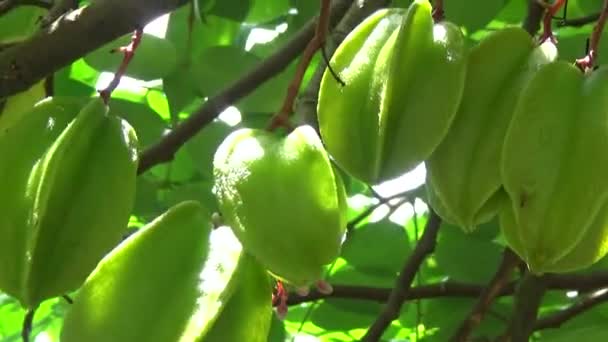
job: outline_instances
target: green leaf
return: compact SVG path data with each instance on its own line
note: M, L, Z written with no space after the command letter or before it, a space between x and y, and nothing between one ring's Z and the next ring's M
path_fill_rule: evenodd
M248 15L245 21L249 23L260 23L272 20L278 17L283 16L287 14L290 8L289 0L276 0L272 1L254 0L253 2L253 6L250 10Z
M164 133L167 128L165 121L157 113L144 103L140 103L129 101L122 99L117 99L113 98L110 102L110 110L112 114L122 117L130 123L135 130L138 137L140 150L157 142ZM146 101L144 96L141 101Z
M53 75L53 84L55 95L83 96L88 97L95 94L95 88L99 73L99 72L92 68L81 58L70 65L61 69Z
M446 19L466 28L468 32L474 32L486 26L501 10L505 5L505 0L485 0L483 1L475 1L473 5L470 1L465 2L461 1L446 1L444 6L445 10Z
M217 201L211 190L214 184L210 181L203 181L205 182L187 183L182 185L170 187L170 188L163 191L162 198L165 206L169 207L186 200L194 200L198 201L210 212L219 212Z
M126 75L135 78L143 80L150 80L159 79L171 73L175 68L177 64L177 55L176 50L172 43L168 40L144 33L131 61L126 70ZM123 60L124 54L116 49L130 45L131 39L131 34L122 36L86 55L84 58L87 64L98 70L114 73L117 71Z
M254 0L222 0L220 1L215 1L215 5L210 9L208 13L218 16L238 21L244 20L247 16L253 4Z
M605 325L606 320L606 316L602 315L594 310L590 310L577 315L570 320L567 321L557 329L548 329L540 331L541 341L544 342L555 342L578 341L604 341L608 339L608 330Z
M192 159L196 168L205 179L212 179L213 175L213 160L215 152L226 136L232 132L233 128L222 121L216 119L201 130L191 139L186 144L186 148Z
M446 341L454 334L457 328L467 316L475 302L474 298L442 298L426 300L422 317L423 323L427 329L435 329L435 332L424 337L423 341L435 341L439 342ZM506 327L506 322L499 320L496 316L509 317L510 311L509 307L500 303L496 303L490 307L490 311L495 315L485 315L481 323L474 331L473 337L478 337L482 336L493 337L501 333Z
M190 28L189 23L190 6L184 6L171 13L166 34L166 39L172 42L177 52L178 60L175 70L164 78L163 87L168 99L172 115L176 117L182 109L195 99L198 93L197 81L192 72L193 57L199 55L202 49L212 46L232 44L240 29L240 22L212 15L206 16L204 24L195 20Z
M382 306L376 304L373 310L369 310L370 306L366 305L368 303L362 302L349 303L353 306L361 305L362 309L360 310L344 310L342 306L329 304L327 300L320 303L311 315L311 322L316 325L326 330L343 331L347 331L356 328L367 328L375 319L380 312ZM331 302L349 302L346 300L336 299L332 299Z
M38 27L39 20L47 11L37 6L17 6L17 7L6 13L0 16L0 27L2 28L0 31L0 44L5 43L10 43L24 40L36 31Z
M261 59L251 53L235 47L227 46L217 46L204 49L195 60L192 71L195 77L198 81L198 86L201 93L206 96L214 96L221 90L240 78L259 63ZM277 76L257 88L254 92L235 104L242 112L274 112L278 110L282 102L286 89L289 80L284 76Z
M456 281L485 283L491 279L501 259L501 249L498 245L484 237L483 229L478 229L476 233L466 234L458 227L444 224L440 230L437 245L435 251L435 258L440 269L452 280Z
M386 219L382 221L374 223L370 223L353 231L343 246L342 253L342 257L353 267L367 273L396 277L406 259L412 251L412 247L405 231L402 227Z

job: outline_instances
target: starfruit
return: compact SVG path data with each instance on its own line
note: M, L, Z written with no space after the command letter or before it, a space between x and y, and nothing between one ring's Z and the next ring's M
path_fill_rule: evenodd
M355 28L339 46L330 61L330 66L345 84L341 85L328 69L324 73L320 87L317 111L321 136L329 153L338 165L354 177L370 184L374 184L393 178L411 170L426 159L445 136L456 112L463 91L466 69L466 51L465 40L459 27L449 22L434 23L431 13L432 9L427 0L415 0L407 10L398 8L382 9L371 15Z
M467 232L471 232L480 224L488 221L495 216L503 193L500 176L500 159L504 138L522 88L541 66L555 60L557 56L556 46L549 41L537 47L532 37L524 30L518 27L510 27L492 33L471 49L467 62L467 73L462 100L450 129L446 136L426 162L428 191L430 195L431 205L444 220L461 227Z
M214 156L214 188L224 220L234 231L246 250L275 276L296 286L306 286L321 278L323 266L331 262L339 255L346 224L345 210L346 204L344 187L341 179L334 170L318 136L312 127L306 125L298 127L286 136L281 132L269 132L257 129L241 129L231 133L222 143Z
M257 342L267 342L272 320L272 286L267 272L250 254L244 253L237 272L235 289L209 330L201 336L199 341L204 342L242 341Z
M67 126L73 120L80 109L80 102L64 98L48 98L35 105L33 109L19 114L20 120L12 121L10 125L2 124L0 130L0 188L2 192L0 200L0 290L17 298L22 298L25 285L25 273L28 268L27 256L30 250L28 246L30 237L32 233L26 224L33 204L31 198L26 196L29 174L32 169Z
M137 141L134 130L126 121L108 114L108 106L99 98L94 98L80 111L42 155L37 156L28 149L28 159L19 166L27 177L25 181L22 174L17 177L18 182L11 186L11 198L3 198L7 202L13 199L17 202L8 206L16 211L2 218L3 244L7 245L8 252L2 252L2 264L9 266L4 269L1 283L8 293L17 298L25 308L34 308L45 299L61 295L78 288L102 257L119 242L126 229L134 199L137 164ZM41 133L50 134L49 128L24 133L28 138ZM28 122L29 116L15 123L11 128L18 132L19 127ZM45 124L52 126L57 123L48 118ZM9 276L4 273L7 269L11 271Z
M501 229L509 246L527 263L531 271L537 273L570 271L585 268L597 261L608 252L608 156L605 152L608 148L608 69L604 67L584 75L577 67L564 61L558 61L542 67L523 90L505 138L501 166L501 174L504 186L510 200L503 204L500 214Z
M61 342L98 341L193 341L199 330L197 325L205 323L190 320L198 311L211 312L213 307L198 308L197 303L204 288L201 283L208 281L208 286L225 286L226 284L212 284L222 278L202 279L201 272L209 254L209 238L211 230L211 216L197 201L186 201L176 205L140 229L107 254L90 275L79 291L66 315L61 333ZM232 245L224 246L223 254L234 266ZM180 338L186 331L195 331L187 338ZM224 265L231 271L230 265Z

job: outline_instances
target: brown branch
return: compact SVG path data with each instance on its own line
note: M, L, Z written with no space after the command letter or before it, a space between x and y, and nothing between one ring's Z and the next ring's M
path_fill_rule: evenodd
M316 25L316 20L312 20L285 45L274 54L269 57L248 73L218 94L209 98L207 102L187 119L178 125L158 142L145 150L140 157L138 173L143 173L153 166L162 163L170 161L179 148L202 128L212 121L224 110L233 103L254 91L262 83L270 79L283 70L295 59L299 56L313 36ZM331 11L331 23L335 23L346 11L350 4L348 0L334 1Z
M432 16L435 22L439 22L445 19L444 2L443 0L435 0L433 8Z
M329 28L330 4L330 0L321 0L321 8L313 38L310 40L302 54L301 60L297 67L294 77L288 86L287 93L281 108L279 112L272 119L269 126L269 131L279 127L285 127L290 128L289 117L294 108L294 102L298 94L305 73L315 53L321 48L325 42Z
M78 9L79 5L78 0L54 0L52 5L47 14L41 21L41 27L45 28L63 15L67 13L72 10Z
M571 290L575 289L579 291L591 291L608 286L608 272L594 272L596 273L578 274L548 274L544 276L547 287L551 289Z
M332 285L334 290L331 294L323 294L315 290L305 296L301 296L295 293L290 293L287 301L288 305L296 305L307 302L315 301L320 299L335 298L362 300L381 302L383 303L387 301L392 291L392 288L386 288L340 285ZM478 297L484 288L482 285L453 282L441 282L443 283L425 285L414 287L406 294L405 300L410 300L449 297ZM509 295L513 293L514 289L513 283L500 291L499 295Z
M554 36L552 29L552 22L555 15L564 4L566 0L555 0L554 4L549 5L546 10L545 15L543 19L543 33L540 39L541 43L548 39L555 43L558 43Z
M543 277L527 272L522 279L515 298L515 309L513 313L509 327L506 332L502 337L502 341L525 342L529 341L529 337L533 331L537 316L546 288Z
M26 40L22 43L0 52L0 99L27 89L50 74L70 64L79 58L105 44L127 33L142 27L159 16L174 10L187 2L187 0L105 0L94 1L88 6L73 12L59 21L48 31L42 31Z
M393 320L398 318L401 308L409 292L415 276L426 257L434 251L437 235L441 224L441 220L437 214L431 210L429 214L429 218L422 236L411 255L406 262L397 280L395 287L391 292L387 302L383 310L377 319L366 333L362 339L364 341L378 341Z
M29 342L32 329L33 323L34 318L37 307L33 307L35 308L28 309L24 317L21 334L23 342Z
M121 47L117 49L119 51L112 51L115 52L123 52L123 59L117 71L116 71L112 80L107 87L99 92L100 96L107 105L112 92L116 89L119 84L122 77L124 75L131 60L134 56L136 50L141 42L143 34L143 28L138 28L133 34L130 42L127 46Z
M597 305L608 301L608 291L605 289L590 295L576 303L556 313L542 318L537 321L534 327L534 331L552 328L558 328L567 321L584 312L589 310Z
M295 293L290 293L288 299L288 305L294 305L329 298L337 298L384 302L388 300L390 293L394 290L391 288L384 288L333 284L334 292L330 294L322 294L315 290L311 291L307 296L301 296ZM429 284L412 288L405 298L408 300L423 299L443 297L479 297L487 287L482 284L472 284L447 281L434 284ZM588 274L556 275L546 275L544 279L547 290L556 291L570 290L582 292L593 291L608 287L608 274L604 273ZM497 292L496 296L506 296L515 294L516 282L510 282L505 285Z
M607 19L608 19L608 0L604 0L602 10L596 24L593 29L590 40L589 49L588 53L585 57L581 59L577 59L575 63L582 71L586 72L593 69L594 63L597 58L599 42Z
M494 300L503 290L512 276L514 270L521 261L509 248L505 248L502 260L494 276L489 283L483 290L478 300L465 320L463 321L450 340L455 342L468 340L471 333L480 323Z
M531 36L535 36L537 32L538 32L540 28L540 24L543 14L545 10L543 6L542 6L535 0L528 0L528 7L526 17L523 22L522 26Z

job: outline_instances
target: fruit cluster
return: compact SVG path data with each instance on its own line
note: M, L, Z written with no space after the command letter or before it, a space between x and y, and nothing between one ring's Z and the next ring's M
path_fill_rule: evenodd
M211 230L211 214L196 201L186 201L178 204L121 242L126 233L134 201L138 161L138 140L133 129L125 120L114 115L101 97L85 100L81 98L50 97L20 115L0 118L0 182L3 190L0 205L0 290L16 298L25 309L34 310L45 300L79 290L65 318L61 333L61 341L225 341L265 341L269 332L272 312L272 287L266 269L244 249L228 227ZM169 316L169 320L159 314L159 310Z
M24 308L34 309L43 301L80 288L61 332L61 341L266 341L272 312L272 276L300 289L322 280L324 268L339 256L346 226L346 191L337 166L352 176L373 185L396 177L425 162L429 203L443 219L469 232L498 215L503 234L509 246L526 261L533 272L564 272L588 267L608 252L608 156L603 157L608 144L608 67L586 73L557 58L557 47L549 41L539 45L521 28L505 28L494 32L470 49L459 27L448 22L435 22L428 0L415 0L408 9L380 9L357 26L337 49L321 81L318 105L319 134L307 124L288 131L242 128L231 133L218 148L213 159L214 191L225 226L212 230L211 214L195 200L179 203L123 241L134 200L138 160L138 141L132 126L113 114L99 96L84 105L79 100L59 97L43 100L27 113L0 121L0 290L18 299ZM591 155L595 165L587 165Z
M367 18L349 34L333 56L321 82L318 106L318 120L322 139L333 160L350 175L370 184L379 183L409 171L422 162L426 164L428 201L434 210L446 221L461 227L467 232L499 215L501 228L508 245L525 261L533 272L565 272L588 267L608 253L608 212L606 208L608 197L608 159L603 156L608 144L608 131L605 122L608 118L608 68L583 73L576 66L557 59L557 48L550 40L539 45L524 29L509 27L493 32L469 49L459 28L447 22L434 23L430 3L425 0L417 0L407 9L383 9ZM588 166L589 157L594 158L594 166Z

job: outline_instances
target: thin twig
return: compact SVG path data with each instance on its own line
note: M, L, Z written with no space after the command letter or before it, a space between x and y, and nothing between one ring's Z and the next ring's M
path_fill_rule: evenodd
M378 202L369 207L358 215L353 219L348 222L347 227L347 231L351 231L362 221L370 215L377 209L383 205L384 205L395 199L402 198L408 199L411 194L415 192L418 188L406 191L389 196L385 197L380 197Z
M565 309L561 310L556 313L542 318L537 321L534 327L534 331L552 328L559 328L564 323L582 313L589 310L597 305L608 301L608 290L604 289L592 294Z
M116 71L112 80L107 87L99 92L101 97L107 104L112 92L116 89L119 84L122 77L125 73L128 66L135 54L135 52L139 45L141 41L143 34L143 29L139 29L135 30L131 38L131 42L127 46L121 47L116 52L121 52L124 54L123 59L117 71Z
M288 87L286 96L279 112L274 116L269 125L268 129L273 130L278 127L285 127L289 128L289 117L294 108L294 103L299 91L305 73L315 53L324 45L329 28L330 4L330 0L321 0L321 8L314 35L307 45L303 53L300 61L297 67L294 77Z
M383 303L387 301L393 288L386 288L332 284L334 291L330 294L323 294L316 290L313 290L305 296L301 296L296 293L290 293L287 301L288 305L296 305L321 299L332 298L338 298L359 300L372 301ZM474 297L479 296L484 287L480 284L472 284L447 281L435 284L430 284L412 287L406 296L406 300L448 297ZM505 287L500 293L500 295L508 295L513 293L514 287L509 288Z
M361 5L355 1L342 19L331 32L327 39L323 50L327 55L327 59L331 60L331 58L338 46L352 30L356 26L367 17L377 10L389 5L390 1L386 0L366 0ZM299 96L295 105L295 111L296 115L301 122L308 124L318 129L317 114L318 92L319 94L320 83L328 63L321 61L306 88Z
M411 285L418 270L428 255L434 251L437 235L441 224L441 220L437 214L431 210L429 216L424 232L419 242L416 246L413 252L406 262L397 280L395 287L391 293L383 310L373 324L366 333L362 339L364 341L378 341L394 319L398 318L401 308L411 289Z
M307 296L301 296L295 293L290 293L288 299L288 305L296 305L301 303L314 301L327 298L339 298L383 302L387 301L393 288L385 288L347 285L343 284L332 284L334 292L330 294L323 294L313 289ZM479 297L483 291L487 288L488 285L464 283L447 281L443 282L423 285L424 286L413 287L406 297L406 300L435 298L442 297ZM608 287L608 275L603 273L590 274L554 275L545 275L544 282L548 291L560 291L569 290L582 292L591 291L595 291ZM508 296L515 294L516 282L509 282L498 291L497 296Z
M463 321L450 340L455 342L462 341L467 341L473 330L479 325L495 298L501 293L502 289L506 286L512 275L514 270L521 261L509 248L505 248L502 260L494 276L485 288L465 320Z
M543 33L540 39L541 43L548 39L552 41L553 43L557 43L557 41L553 34L552 28L552 24L553 18L566 1L564 0L557 0L547 8L543 21Z
M433 9L432 16L435 22L439 22L445 19L444 2L443 0L435 0Z
M577 18L569 19L564 19L557 22L557 26L560 27L567 27L565 26L574 27L580 27L585 25L596 21L600 18L601 12L597 12L599 13L594 13L589 15Z
M232 104L250 93L263 83L285 69L293 60L299 56L313 36L316 25L316 20L312 20L283 47L241 78L218 94L209 98L202 107L164 136L160 141L144 150L140 157L138 172L140 174L154 166L172 160L173 156L183 145L201 129L212 121L224 110ZM349 0L335 1L331 11L332 15L331 21L335 23L346 11L350 4Z
M526 17L523 22L522 26L531 36L535 36L540 28L540 24L545 8L538 3L537 1L533 0L528 0L528 5Z
M35 312L36 312L37 308L36 307L31 309L27 311L23 321L22 331L21 334L23 342L29 342L32 329Z
M587 55L581 59L577 59L575 63L582 71L586 72L593 69L594 63L597 58L599 42L607 19L608 19L608 0L604 0L602 10L596 24L593 29L590 40L589 49Z

